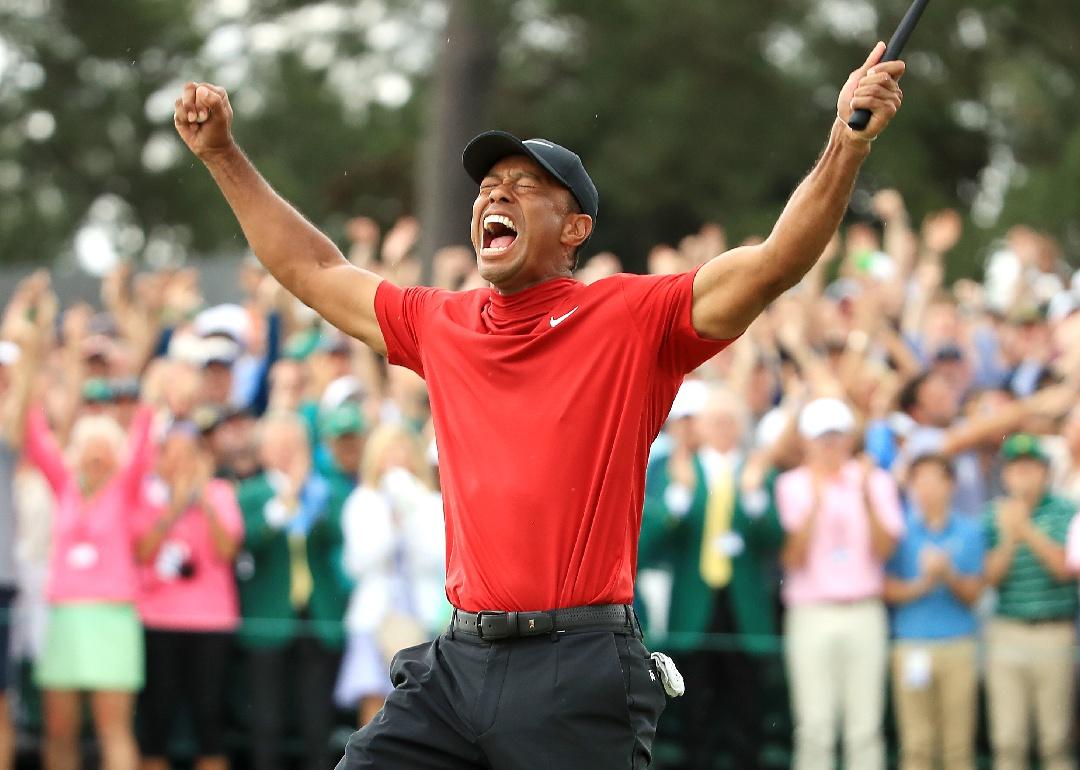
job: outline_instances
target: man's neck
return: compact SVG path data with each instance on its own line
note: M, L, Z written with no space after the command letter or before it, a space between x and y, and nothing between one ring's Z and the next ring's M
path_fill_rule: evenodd
M923 520L928 529L939 533L947 524L949 511L947 505L943 505L939 507L922 508L922 514Z
M508 296L522 292L539 285L555 279L566 278L573 278L572 272L568 267L562 270L553 272L547 275L520 283L513 281L501 286L495 283L489 283L492 290L497 293L504 296Z

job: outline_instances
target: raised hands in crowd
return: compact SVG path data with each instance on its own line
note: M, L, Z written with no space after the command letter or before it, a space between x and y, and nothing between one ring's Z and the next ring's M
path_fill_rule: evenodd
M43 688L52 694L82 689L114 702L120 725L105 749L118 768L134 756L130 717L139 688L149 717L139 745L146 758L164 758L173 705L161 683L198 659L219 673L196 682L197 718L200 757L223 762L221 682L233 639L244 649L254 690L244 721L261 747L254 764L271 769L278 758L286 686L304 692L304 750L311 763L324 763L335 703L368 721L388 690L382 671L391 651L370 618L412 635L436 632L447 608L437 589L437 460L424 382L327 326L251 259L239 265L235 303L207 307L197 267L150 270L123 264L102 279L97 305L59 302L46 272L33 273L11 294L0 323L0 390L4 443L12 452L26 446L54 490L57 521L99 514L101 494L115 492L109 520L133 542L126 567L116 568L119 543L95 529L54 531L49 590L25 590L65 633L82 633L94 659L114 677L106 688L88 680L90 672L64 668L47 633L38 643ZM1023 612L1016 576L1034 564L1049 576L1047 599L1064 618L1072 606L1051 590L1072 581L1067 498L1080 496L1080 284L1066 272L1055 241L1029 228L1015 227L988 260L986 278L949 282L948 256L964 233L958 212L944 209L915 222L899 191L881 190L871 198L871 218L845 225L801 283L772 303L739 340L690 376L655 447L647 485L641 567L674 571L670 617L645 612L655 632L735 634L740 670L771 682L757 640L783 635L792 679L795 753L826 764L830 755L813 736L827 715L799 693L832 693L830 681L853 675L868 686L843 712L866 739L847 760L856 767L877 768L888 634L896 641L897 692L907 693L931 665L903 645L922 641L921 601L947 615L958 640L974 635L972 609L989 583L1005 597L994 638L1025 646L1006 621ZM371 218L357 217L347 224L349 261L403 285L420 282L419 223L404 216L385 231ZM656 245L643 255L651 273L691 271L727 247L728 233L711 222L672 245ZM432 283L450 291L483 288L470 250L447 247L432 257ZM828 623L850 624L844 671L825 665L810 652ZM590 283L624 271L618 255L600 252L578 266L578 279ZM56 725L70 704L60 694L46 701L46 722ZM903 697L897 711L909 727L925 715ZM72 751L71 734L60 731L51 751L61 759ZM677 598L696 592L709 612L695 614ZM759 714L749 693L739 730ZM949 729L964 736L975 728L954 718ZM683 660L706 678L713 664ZM896 607L891 633L880 601ZM120 480L139 476L130 496Z

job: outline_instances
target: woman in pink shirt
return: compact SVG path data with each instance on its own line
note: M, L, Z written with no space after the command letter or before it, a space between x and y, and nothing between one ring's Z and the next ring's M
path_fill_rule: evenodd
M135 606L137 583L131 524L139 503L141 483L152 461L151 411L143 406L135 415L127 435L115 420L105 415L86 415L76 421L67 453L59 449L42 410L31 411L25 426L26 457L39 468L52 490L56 503L47 589L49 622L43 651L35 672L36 683L44 692L46 768L78 767L82 692L88 692L105 770L135 770L139 757L132 730L133 699L143 682L143 638Z
M231 483L212 478L212 461L194 424L183 422L172 425L162 443L157 473L145 486L144 504L135 524L141 590L137 604L145 627L147 678L139 703L143 770L168 770L167 748L178 706L186 699L192 712L198 747L197 770L226 770L228 765L222 732L225 671L233 633L239 621L238 600L232 565L243 536L242 518Z

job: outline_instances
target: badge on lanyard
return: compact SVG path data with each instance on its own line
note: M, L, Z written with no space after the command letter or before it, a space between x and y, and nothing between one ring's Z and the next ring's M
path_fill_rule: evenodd
M70 547L67 553L67 562L70 567L77 570L84 570L92 568L97 564L99 556L97 547L93 544L88 542L80 542Z

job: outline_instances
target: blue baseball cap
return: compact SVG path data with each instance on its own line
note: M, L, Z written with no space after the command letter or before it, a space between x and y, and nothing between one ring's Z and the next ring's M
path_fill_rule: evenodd
M465 170L476 183L480 184L493 166L503 158L514 155L524 155L534 160L571 192L583 212L596 220L598 211L598 192L578 155L570 150L546 139L538 138L523 140L505 131L491 130L480 134L471 140L464 149L462 159Z

